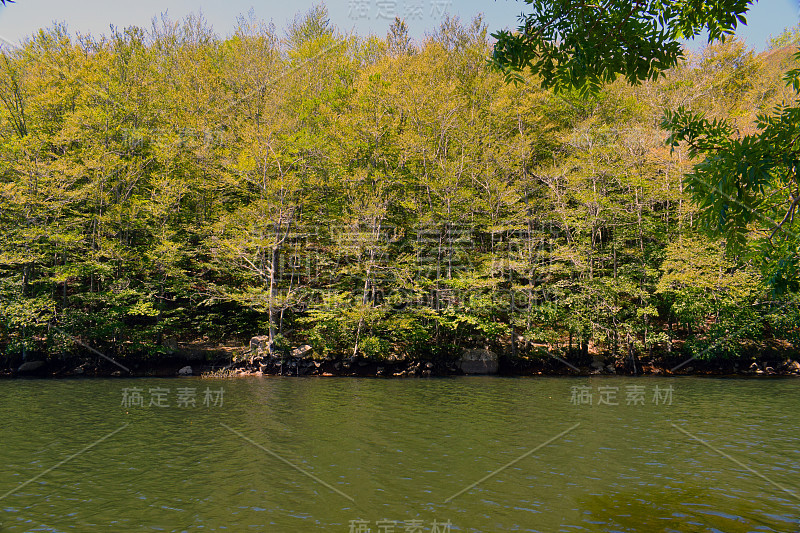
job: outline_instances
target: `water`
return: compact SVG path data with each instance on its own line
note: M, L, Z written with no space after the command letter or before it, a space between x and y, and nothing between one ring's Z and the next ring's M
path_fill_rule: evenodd
M0 532L188 531L314 531L392 533L412 531L669 532L800 532L800 379L533 378L470 378L444 379L262 378L230 380L174 379L0 381ZM142 387L145 405L153 398L148 389L165 388L167 407L122 405L123 388ZM196 406L176 407L178 388L196 389ZM593 405L573 404L573 387L588 386ZM625 404L631 384L644 387L644 404ZM205 389L223 389L222 405L203 405ZM616 388L616 405L598 404L602 387ZM671 391L671 406L667 395L654 399L655 389Z

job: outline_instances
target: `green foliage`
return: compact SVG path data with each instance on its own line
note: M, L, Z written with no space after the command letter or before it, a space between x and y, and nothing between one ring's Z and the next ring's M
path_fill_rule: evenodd
M521 72L528 70L540 77L542 85L560 91L575 89L597 93L602 84L612 82L620 75L633 84L655 79L679 64L684 55L679 40L707 32L709 42L721 41L734 32L739 23L746 24L745 14L752 2L748 0L709 1L705 0L659 1L617 0L596 5L578 0L525 0L533 12L522 14L518 33L497 32L492 62L505 73L507 81L521 81ZM795 104L782 103L758 117L755 132L744 134L727 118L706 119L703 114L680 105L676 111L666 110L662 124L671 134L668 141L673 148L683 141L688 145L690 156L701 158L687 178L693 197L700 207L700 223L708 234L725 237L733 252L742 251L750 231L758 229L769 246L764 246L765 273L778 293L797 289L798 283L793 265L797 256L778 253L783 249L794 249L797 245L796 233L790 230L799 199L797 170L798 152L797 140L800 111ZM718 73L712 84L722 90L722 95L739 95L750 89L742 84L755 84L754 77L759 69L751 54L742 53L743 47L740 42L736 47L712 48L700 67ZM797 44L797 29L789 29L770 42L773 49ZM800 91L800 71L794 67L786 75L786 80L796 93Z
M666 256L661 266L662 274L658 282L656 292L668 300L672 312L679 323L691 325L697 330L703 329L705 320L711 316L715 316L715 328L724 323L724 330L741 329L734 321L743 319L749 306L764 290L757 275L747 266L740 267L724 257L722 249L717 245L700 237L688 237L672 243L667 247Z
M785 214L796 166L789 152L798 121L789 107L767 114L789 94L779 75L785 60L757 58L733 39L643 85L606 84L590 95L573 88L585 77L608 81L614 68L641 80L652 78L637 61L585 71L569 83L560 77L575 59L565 47L564 63L553 63L550 81L561 93L541 89L527 72L518 72L525 83L511 86L484 61L491 49L481 18L466 25L450 17L423 44L409 40L403 21L396 21L385 39L343 36L333 27L322 5L296 18L282 39L274 28L249 17L230 38L217 37L198 16L174 23L166 19L148 32L132 27L105 37L72 39L60 25L38 34L19 51L7 53L0 64L0 351L10 356L35 351L56 355L78 349L72 338L116 355L161 356L167 340L246 343L248 336L268 333L275 356L308 341L317 357L452 360L465 348L485 347L532 356L561 350L587 358L590 346L617 354L665 349L679 337L700 349L724 337L729 352L747 340L796 335L796 317L778 320L763 303L772 297L755 272L760 266L776 286L797 280L796 241L779 232L769 238L755 208L774 220ZM718 14L689 1L647 5L690 32ZM691 228L699 222L729 238L729 255ZM636 11L628 18L585 20L637 30L648 15ZM657 122L663 108L674 109L685 106L667 118L674 131L668 151ZM687 155L706 158L684 185ZM543 13L573 4L554 2ZM723 34L733 21L726 19L716 29ZM789 70L789 82L797 86L797 70Z
M721 40L733 33L740 23L746 23L745 15L752 0L707 1L703 0L649 0L644 2L635 0L614 0L595 4L579 0L524 0L531 11L520 15L520 25L517 32L502 30L492 35L497 39L492 57L493 63L505 72L507 80L521 80L520 73L528 69L541 77L543 87L561 91L573 88L597 90L601 84L611 82L621 75L631 84L654 79L666 70L677 65L683 54L680 39L690 39L705 31L710 41Z
M798 166L800 151L796 141L800 133L800 107L780 103L771 114L758 115L755 133L741 135L726 119L707 119L700 113L681 108L674 113L666 111L662 126L672 132L668 140L672 147L683 141L688 146L690 156L703 158L687 177L693 197L700 207L700 224L710 234L725 237L732 251L741 252L748 241L748 236L753 229L761 234L760 244L767 276L777 291L796 290L798 281L794 267L798 237L793 228L795 210L800 202ZM798 92L797 70L792 70L786 76L787 81ZM800 61L800 52L795 59Z

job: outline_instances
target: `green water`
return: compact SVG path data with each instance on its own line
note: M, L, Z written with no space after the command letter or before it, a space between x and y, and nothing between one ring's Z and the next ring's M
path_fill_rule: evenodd
M0 381L0 531L116 531L313 531L395 533L411 531L670 532L800 532L800 379L721 379L597 378L316 379L276 378L227 380L180 379ZM141 387L145 407L122 405L124 388ZM195 389L195 406L176 406L179 388ZM149 406L151 388L166 388L165 407ZM599 404L602 387L616 388L616 405ZM576 386L588 386L593 405L578 405ZM203 406L205 389L224 391L221 401ZM630 384L644 387L644 397L628 396ZM654 399L656 386L672 393Z

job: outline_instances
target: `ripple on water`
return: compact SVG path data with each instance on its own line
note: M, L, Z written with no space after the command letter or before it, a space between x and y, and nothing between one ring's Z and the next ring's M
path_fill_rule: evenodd
M761 381L702 379L562 378L516 379L474 377L461 379L397 380L340 379L160 380L0 381L0 496L36 475L45 474L0 501L0 531L348 531L351 520L366 519L376 531L376 520L421 520L428 531L433 520L452 522L452 531L782 531L800 531L800 501L672 427L673 423L796 493L800 493L800 433L796 416L800 402L800 380ZM223 407L121 408L120 401L123 387L210 387L226 389ZM629 384L674 386L672 406L638 405L592 406L570 404L572 385L624 387ZM125 429L51 471L43 472L127 423ZM536 451L531 450L578 422L580 426ZM331 488L355 499L355 504Z

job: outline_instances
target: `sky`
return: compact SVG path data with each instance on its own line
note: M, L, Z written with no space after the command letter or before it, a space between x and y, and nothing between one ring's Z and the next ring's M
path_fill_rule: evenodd
M133 25L149 28L153 18L165 12L175 21L192 12L201 12L218 34L225 36L233 31L238 16L246 13L252 8L258 18L273 22L279 30L283 30L295 15L306 11L319 0L32 0L17 0L14 4L0 5L0 40L15 43L36 32L39 28L51 26L53 22L65 22L71 33L90 34L97 36L108 32L111 24L120 28ZM326 2L332 21L341 31L354 31L361 35L384 35L395 16L406 19L412 38L420 40L438 26L445 13L459 16L465 23L481 12L491 32L507 27L516 27L517 17L524 10L525 2L509 0L330 0ZM748 26L736 33L752 48L763 50L771 36L777 36L784 28L798 25L800 0L759 0L748 15ZM698 40L688 45L688 49L699 50L705 42Z

